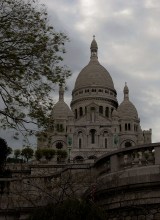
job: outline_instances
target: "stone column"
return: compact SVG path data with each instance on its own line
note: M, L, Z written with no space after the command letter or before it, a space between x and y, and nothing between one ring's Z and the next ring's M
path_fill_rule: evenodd
M155 165L160 165L160 146L156 146L155 148L154 146L155 152Z
M116 153L114 156L113 154L110 158L110 160L111 172L114 172L119 170L119 165L118 156Z

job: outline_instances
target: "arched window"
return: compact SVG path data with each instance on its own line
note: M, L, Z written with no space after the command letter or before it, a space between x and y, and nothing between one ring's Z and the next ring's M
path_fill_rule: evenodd
M59 132L63 132L64 130L63 124L56 124L56 130Z
M131 147L132 145L132 143L128 141L126 142L125 143L125 147Z
M87 158L91 160L96 160L98 158L94 155L92 155Z
M99 106L99 113L102 114L103 114L103 106Z
M90 131L91 135L91 143L94 144L95 142L95 136L96 130L95 129L91 129Z
M81 149L82 145L82 140L83 139L79 138L79 149Z
M131 126L130 123L125 123L125 131L130 131L131 130Z
M83 110L81 106L79 109L79 115L82 116L83 116Z
M103 136L108 136L108 131L104 131Z
M130 122L128 125L128 129L130 132L131 129Z
M107 146L108 144L107 138L105 138L105 148L109 147Z
M56 130L59 131L59 124L56 124Z
M73 160L77 162L83 162L84 160L85 159L81 156L76 156Z
M109 107L106 107L105 112L105 116L108 117L109 117Z
M59 128L62 133L64 130L63 123L62 125L61 123Z
M111 109L111 116L112 114L112 113L114 109L112 107Z
M56 142L56 148L59 149L63 148L63 143L62 142L58 142L57 144Z
M77 119L77 109L75 109L75 119Z

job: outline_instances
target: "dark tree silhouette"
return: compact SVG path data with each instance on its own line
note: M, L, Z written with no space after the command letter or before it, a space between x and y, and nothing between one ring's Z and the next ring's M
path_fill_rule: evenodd
M8 147L7 143L4 139L0 138L0 175L2 175L4 171L7 158L8 155L11 154L12 150L10 147Z
M32 158L34 153L33 149L30 148L30 147L26 147L23 149L22 150L21 154L27 161L28 163L28 160Z

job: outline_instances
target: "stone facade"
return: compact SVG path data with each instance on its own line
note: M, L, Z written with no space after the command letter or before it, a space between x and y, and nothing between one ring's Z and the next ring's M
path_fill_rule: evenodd
M47 130L39 135L38 140L38 148L47 147L55 149L64 149L68 150L70 159L74 161L80 161L88 159L91 160L95 159L105 153L121 148L151 143L151 129L143 132L140 125L140 120L136 109L132 102L129 99L129 90L126 83L124 89L124 101L119 105L117 101L117 93L114 87L113 81L109 73L98 61L98 48L96 40L94 38L91 44L90 51L91 49L91 56L88 65L83 68L76 79L75 86L72 92L71 110L64 100L64 92L62 84L59 90L59 100L55 105L52 112L49 126Z

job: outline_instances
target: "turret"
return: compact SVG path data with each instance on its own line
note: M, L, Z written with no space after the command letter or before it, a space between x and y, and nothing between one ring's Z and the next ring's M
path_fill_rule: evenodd
M97 61L98 57L98 47L97 43L95 39L95 35L93 35L93 40L92 40L90 48L91 52L91 60L94 59L92 60L96 59Z
M129 100L129 90L127 84L127 82L125 82L124 91L123 89L124 95L124 100Z
M64 89L62 85L60 85L59 88L59 101L64 101Z

